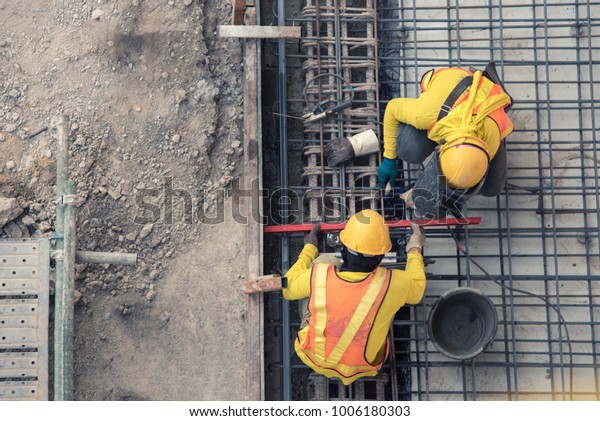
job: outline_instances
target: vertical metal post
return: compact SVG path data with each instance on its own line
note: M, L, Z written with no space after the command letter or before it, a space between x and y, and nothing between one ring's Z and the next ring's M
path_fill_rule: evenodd
M341 41L340 4L340 0L334 0L334 25L335 47L335 57L336 75L342 76L341 55ZM339 201L338 206L341 221L347 219L345 203L345 187L346 182L345 175L345 164L339 164ZM337 133L338 137L344 137L343 114L341 111L338 115L338 128ZM336 86L337 100L341 102L343 98L342 82L340 78L336 78Z
M74 358L73 349L74 313L74 291L75 269L76 247L77 242L76 233L76 205L72 203L65 205L64 220L63 274L62 283L62 297L63 305L61 314L56 313L54 317L60 317L62 321L63 359L62 365L63 373L63 387L62 396L63 400L73 400L73 362ZM71 195L75 194L75 188L72 182L67 181L67 195Z
M277 44L278 64L277 70L278 78L278 100L280 151L279 157L280 167L280 187L283 194L280 200L281 224L287 224L289 217L288 194L287 190L288 186L288 167L287 122L286 118L287 112L286 48L285 39L279 39ZM283 328L282 349L283 373L282 372L283 392L283 400L291 400L291 357L290 353L291 349L290 332L290 306L287 300L283 299L281 308L282 314L282 324ZM290 265L289 258L289 237L284 233L280 238L281 244L281 268L283 274L288 270ZM277 26L285 26L285 0L277 0Z
M52 121L52 127L57 143L57 215L55 226L57 238L56 243L56 249L59 253L56 258L55 277L55 309L54 332L54 400L73 400L73 377L72 372L73 350L73 304L75 265L76 233L75 229L76 219L76 210L73 204L64 204L64 197L74 194L74 186L68 179L69 152L68 135L68 118L63 115Z
M63 249L64 243L63 239L64 233L64 221L65 207L60 199L66 192L66 187L68 176L68 163L69 159L68 152L67 133L68 119L64 116L60 116L52 121L52 131L56 141L57 155L57 207L55 227L55 231L57 236L56 245L56 249L59 253L55 259L55 299L54 342L54 400L64 400L63 389L64 378L63 365L63 346L64 342L63 338L62 319L59 315L62 315L64 306L63 298L63 255L59 252Z

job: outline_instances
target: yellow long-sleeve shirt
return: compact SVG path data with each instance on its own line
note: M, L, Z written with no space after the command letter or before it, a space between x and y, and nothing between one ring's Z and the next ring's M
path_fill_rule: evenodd
M434 73L429 82L427 89L420 94L419 98L398 98L390 100L386 107L384 117L384 151L383 156L390 159L396 158L396 140L399 127L401 123L408 124L420 130L429 130L436 122L442 105L459 82L470 74L463 69L457 68L450 68ZM492 118L486 117L482 121L477 134L482 140L488 144L490 151L490 158L494 157L500 145L500 141L512 131L512 126L504 133L500 133L498 126ZM429 137L437 143L445 139L442 132L438 137ZM488 79L483 83L494 85ZM465 92L463 96L469 94Z
M426 285L423 258L419 252L410 252L405 270L392 270L389 289L376 317L367 343L366 356L367 360L374 365L381 361L384 357L386 339L392 319L398 310L405 304L418 304L422 299ZM282 291L284 298L288 300L296 300L310 297L311 264L318 255L318 249L312 244L305 245L296 263L287 271L288 287ZM360 272L338 271L338 276L346 281L359 282L367 277L369 273Z

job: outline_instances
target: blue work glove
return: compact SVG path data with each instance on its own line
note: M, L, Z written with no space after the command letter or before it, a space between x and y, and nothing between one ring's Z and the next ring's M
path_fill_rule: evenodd
M392 159L384 158L378 172L378 183L381 188L385 189L387 182L393 187L395 187L395 180L398 174L397 163L397 158Z

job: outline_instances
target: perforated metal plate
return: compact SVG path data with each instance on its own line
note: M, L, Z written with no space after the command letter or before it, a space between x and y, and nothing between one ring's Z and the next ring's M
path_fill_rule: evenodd
M0 400L48 400L48 330L49 308L49 242L46 238L40 240L0 241Z

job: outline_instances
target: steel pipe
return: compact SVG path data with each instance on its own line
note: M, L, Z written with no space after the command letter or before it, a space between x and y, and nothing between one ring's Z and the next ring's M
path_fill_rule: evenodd
M137 254L133 253L109 252L104 252L82 251L78 250L76 253L76 262L80 263L103 264L136 265L137 261Z

